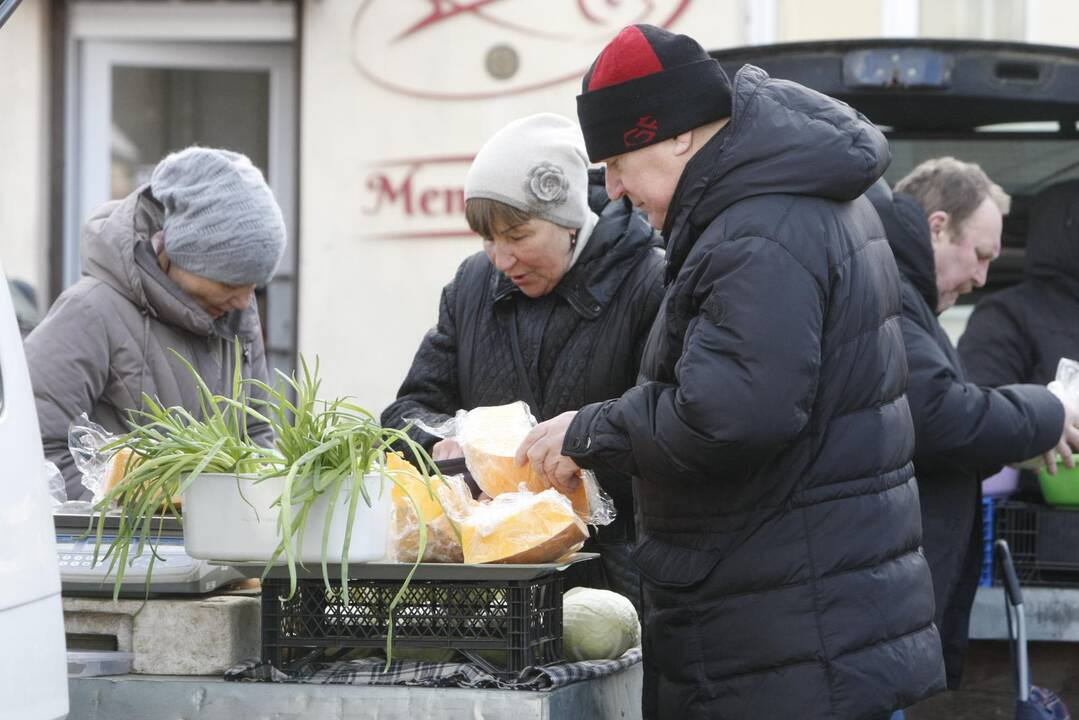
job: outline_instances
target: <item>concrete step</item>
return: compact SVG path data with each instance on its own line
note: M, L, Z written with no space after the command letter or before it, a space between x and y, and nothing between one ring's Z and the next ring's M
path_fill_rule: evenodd
M241 659L260 656L260 598L235 595L215 595L206 597L175 599L122 600L64 597L63 603L68 649L115 650L134 653L133 673L153 675L218 676Z

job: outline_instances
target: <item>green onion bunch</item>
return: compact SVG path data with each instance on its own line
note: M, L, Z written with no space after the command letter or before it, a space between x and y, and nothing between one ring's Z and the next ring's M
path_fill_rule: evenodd
M153 555L146 573L147 594L165 517L183 518L172 500L202 473L246 475L256 482L283 477L283 490L274 504L279 507L279 543L262 574L264 578L283 556L288 567L291 598L297 590L296 558L313 505L321 496L329 499L321 550L322 569L327 591L348 604L348 554L358 502L373 503L364 475L379 474L378 493L388 491L387 482L399 485L421 519L419 506L408 490L385 469L385 455L395 447L409 452L415 460L427 492L435 499L431 479L442 478L429 454L403 430L382 427L371 413L347 399L320 400L319 362L312 370L301 356L301 376L278 373L277 386L241 377L241 348L237 341L230 395L214 394L188 361L174 352L196 379L201 418L179 406L167 407L144 395L144 409L131 414L131 431L110 444L105 450L131 449L124 477L95 507L98 520L94 561L96 565L104 534L104 518L115 502L120 504L121 518L115 540L107 549L103 559L110 559L109 573L116 572L113 598L118 597L126 566L148 548ZM340 559L340 587L335 589L327 572L330 559L329 529L342 492L347 494L349 513ZM420 521L417 559L390 605L387 664L392 653L393 615L427 548L426 522ZM248 429L251 422L266 423L275 436L275 448L264 448L252 441ZM248 388L260 391L264 398L250 397Z

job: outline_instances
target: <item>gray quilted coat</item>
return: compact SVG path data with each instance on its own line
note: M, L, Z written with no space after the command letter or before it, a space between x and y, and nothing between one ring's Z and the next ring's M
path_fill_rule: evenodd
M188 369L168 350L174 349L190 361L214 392L228 393L233 369L233 338L239 336L243 350L243 376L266 380L267 370L259 316L253 301L247 310L231 312L215 321L161 271L150 244L150 237L161 228L163 210L145 186L124 199L103 204L87 222L82 237L83 277L58 298L41 324L26 339L25 344L45 454L64 474L69 500L89 496L68 449L68 432L71 421L85 411L90 419L116 434L127 431L128 410L141 408L143 392L168 405L181 405L198 415L196 384ZM266 444L272 439L267 426L252 426L252 437Z

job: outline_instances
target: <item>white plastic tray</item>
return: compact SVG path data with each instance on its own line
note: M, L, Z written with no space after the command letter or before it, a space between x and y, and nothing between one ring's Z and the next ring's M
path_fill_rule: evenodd
M420 563L412 580L432 580L455 581L478 580L531 580L562 571L574 564L599 558L599 553L577 552L557 562L538 564L474 564L452 563ZM348 566L349 580L403 580L412 568L413 563L355 563ZM262 575L265 563L233 563L209 561L213 564L229 564L248 577L257 578ZM297 577L303 579L322 578L322 569L319 563L310 563L305 566L296 565ZM289 578L287 565L275 565L267 575L268 579ZM326 566L331 579L340 576L340 564L332 563Z
M67 651L68 677L92 677L97 676L130 674L133 666L134 654L129 652L109 651Z

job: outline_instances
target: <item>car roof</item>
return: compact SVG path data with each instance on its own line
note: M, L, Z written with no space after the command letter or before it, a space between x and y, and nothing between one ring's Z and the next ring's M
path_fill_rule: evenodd
M932 132L960 132L981 126L1032 121L1058 121L1063 134L1075 135L1079 111L1079 49L1011 42L922 39L875 39L818 41L742 47L710 52L732 74L745 63L757 64L774 77L792 80L852 104L877 124L899 131Z

